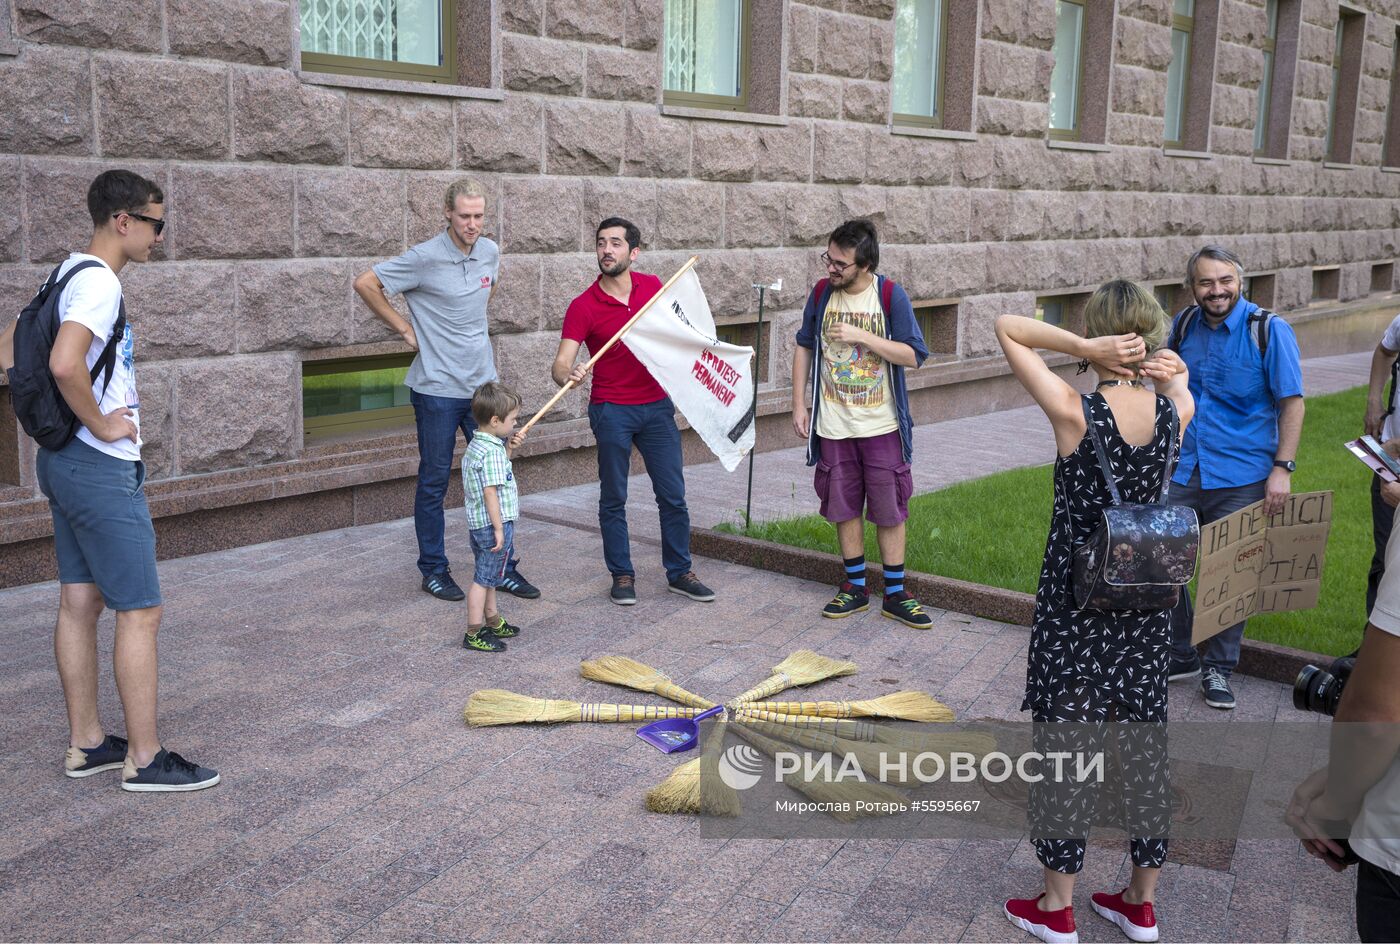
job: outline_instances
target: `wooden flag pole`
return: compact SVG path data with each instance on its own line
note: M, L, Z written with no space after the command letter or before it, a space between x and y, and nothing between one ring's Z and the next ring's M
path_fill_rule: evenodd
M668 289L698 261L699 255L694 255L661 287L657 294L647 301L638 312L629 319L616 334L584 363L585 370L591 370L595 363L612 348L650 308L654 302L665 294ZM566 393L578 385L570 379L517 433L524 434L548 412Z

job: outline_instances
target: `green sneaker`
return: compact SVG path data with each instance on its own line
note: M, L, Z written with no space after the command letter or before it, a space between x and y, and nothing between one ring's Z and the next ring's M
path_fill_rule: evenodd
M520 632L520 627L511 624L502 616L497 614L498 622L494 625L489 622L484 626L484 632L488 632L499 638L512 638L518 636Z
M835 596L824 608L822 612L823 617L836 619L846 617L855 613L863 612L868 609L869 597L864 588L844 581L840 586Z
M492 631L484 627L476 633L468 632L464 634L463 648L486 652L497 652L504 651L507 647L505 643L496 637Z
M924 612L920 603L907 591L903 590L896 593L885 596L881 615L901 622L911 628L924 630L932 628L932 618Z

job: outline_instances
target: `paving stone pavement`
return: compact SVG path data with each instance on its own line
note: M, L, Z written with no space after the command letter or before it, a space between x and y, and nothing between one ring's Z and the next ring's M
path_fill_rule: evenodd
M864 671L810 690L824 698L865 697L904 687L926 688L966 717L1018 718L1027 637L1025 629L940 611L930 632L907 631L872 613L835 623L817 616L830 588L717 561L696 562L721 599L701 605L666 592L655 544L637 527L638 606L624 609L608 604L591 501L564 489L522 501L583 525L527 520L520 527L526 573L545 588L540 601L503 600L503 611L526 629L502 656L462 651L464 607L434 600L418 590L412 522L407 519L163 562L162 729L166 745L223 771L224 783L195 795L131 795L118 790L116 772L74 782L60 774L67 733L49 637L58 590L52 582L0 591L0 940L892 940L1020 940L1000 915L1000 900L1035 888L1040 874L1029 843L1022 841L709 838L695 819L648 814L641 796L677 763L631 737L630 726L574 725L468 730L460 714L469 692L490 686L589 701L657 701L579 679L579 659L621 652L662 668L691 690L725 696L751 685L791 650L804 647L859 661ZM1352 875L1335 876L1305 856L1295 841L1238 842L1228 872L1169 862L1162 876L1158 913L1167 940L1354 940ZM920 450L969 476L1006 458L994 441L1011 434L1031 462L1045 454L1025 410L920 429ZM1173 705L1173 717L1222 723L1297 716L1284 686L1241 677L1238 712L1211 712L1195 697ZM1080 896L1124 881L1130 865L1121 845L1092 847ZM1081 901L1081 935L1086 942L1122 939ZM1345 379L1353 361L1309 363L1308 383ZM467 571L465 523L449 515L448 545ZM120 732L120 712L106 669L100 699L109 727ZM763 491L765 513L783 514L781 484ZM111 656L112 620L105 615L99 631L104 658ZM701 523L717 498L691 502Z

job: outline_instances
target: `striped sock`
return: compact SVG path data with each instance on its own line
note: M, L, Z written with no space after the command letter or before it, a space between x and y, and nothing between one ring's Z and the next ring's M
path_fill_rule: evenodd
M894 565L886 564L883 568L884 592L887 597L903 590L904 570L903 562Z
M864 591L866 584L866 561L864 555L854 558L844 559L846 578L848 582Z

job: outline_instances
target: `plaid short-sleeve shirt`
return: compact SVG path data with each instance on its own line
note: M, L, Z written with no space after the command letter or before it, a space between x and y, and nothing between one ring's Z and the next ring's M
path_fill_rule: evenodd
M469 528L473 530L491 526L484 497L485 487L496 486L502 522L517 520L519 512L518 490L513 474L512 465L504 441L478 428L473 435L462 460L462 477L466 499L465 504Z

